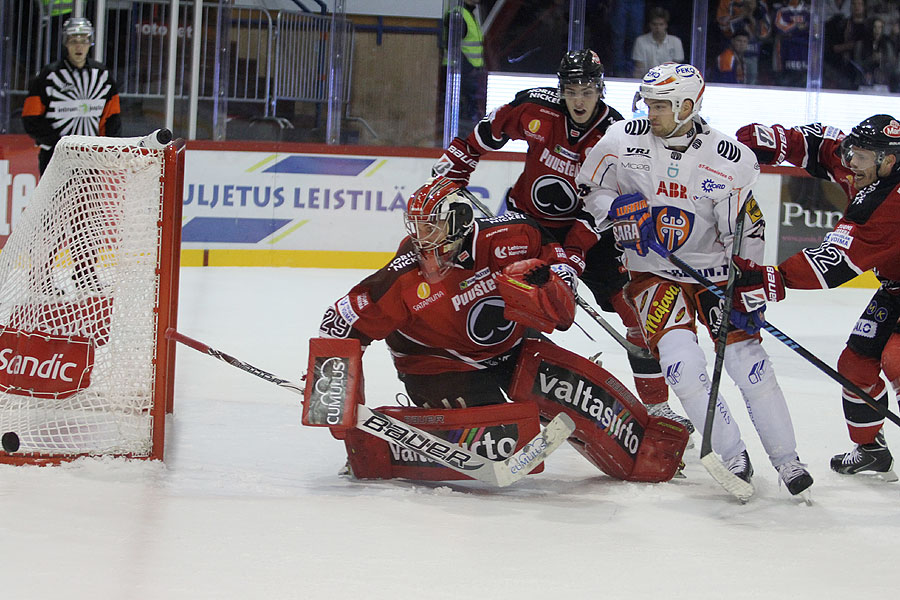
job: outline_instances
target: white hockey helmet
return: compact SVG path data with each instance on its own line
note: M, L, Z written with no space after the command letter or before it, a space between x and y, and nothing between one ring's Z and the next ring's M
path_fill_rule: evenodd
M640 85L639 93L643 100L667 100L671 102L675 117L676 124L679 126L699 113L705 86L703 78L699 70L690 64L683 64L668 62L652 68L646 73ZM693 104L692 112L684 119L677 118L685 100L691 100Z
M91 22L87 19L82 17L74 17L65 21L63 25L63 37L62 41L64 45L68 43L70 37L75 36L87 36L92 47L94 44L94 29Z

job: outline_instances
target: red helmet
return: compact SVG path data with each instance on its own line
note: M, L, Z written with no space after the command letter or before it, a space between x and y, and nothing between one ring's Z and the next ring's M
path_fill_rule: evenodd
M437 177L421 187L410 197L405 216L405 223L407 231L418 252L420 267L425 278L431 282L439 281L452 266L465 238L474 228L474 212L471 202L459 191L463 188L458 184L444 177Z

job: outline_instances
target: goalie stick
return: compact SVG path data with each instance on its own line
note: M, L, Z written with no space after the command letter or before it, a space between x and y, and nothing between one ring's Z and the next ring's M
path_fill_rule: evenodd
M629 341L623 336L607 321L601 316L599 312L575 291L574 292L576 303L621 346L631 355L637 358L648 359L652 359L653 357L649 350L640 347ZM495 216L485 204L476 196L472 192L465 188L461 188L460 191L473 205L487 217L491 217ZM596 342L579 323L575 323L585 334L592 341Z
M539 465L568 438L576 426L570 417L562 413L553 418L537 435L526 443L520 450L503 460L491 460L406 423L362 405L357 405L356 428L388 442L400 445L422 456L475 479L497 487L505 487L521 479ZM235 367L302 396L304 392L303 386L281 378L178 332L173 327L166 330L166 338L181 343L198 351L223 361Z
M865 404L896 425L900 426L900 418L886 407L879 404L871 396L850 380L806 349L792 338L766 320L761 327L774 337L794 351L833 380L839 383L848 390L860 398ZM725 293L711 281L674 254L666 252L660 248L654 248L658 253L697 281L708 290L715 294L721 299L725 299Z

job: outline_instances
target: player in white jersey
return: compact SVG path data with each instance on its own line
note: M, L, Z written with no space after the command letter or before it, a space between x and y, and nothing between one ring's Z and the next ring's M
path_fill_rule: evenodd
M695 425L703 426L710 393L707 362L696 336L698 320L711 334L722 310L718 298L662 256L669 251L716 283L726 283L735 226L741 206L749 198L740 256L756 261L764 255L764 221L749 188L758 178L759 166L753 153L743 144L708 126L698 115L705 84L699 71L691 65L667 63L653 68L644 76L639 93L649 109L647 118L616 122L591 150L575 180L584 195L585 205L600 227L612 226L618 242L624 247L624 261L631 279L626 289L650 347L658 357L667 381ZM771 462L792 494L801 494L814 482L798 457L790 414L759 334L760 315L740 313L731 318L741 327L730 332L723 366L739 388ZM720 394L713 426L712 447L732 473L749 482L754 472L738 426Z

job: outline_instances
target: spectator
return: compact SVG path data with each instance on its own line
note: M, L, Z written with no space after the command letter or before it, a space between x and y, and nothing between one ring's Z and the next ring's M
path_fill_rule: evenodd
M726 83L749 84L747 62L747 51L749 43L749 36L746 32L738 31L733 34L728 47L718 55L715 76L715 82Z
M717 18L722 35L728 41L738 32L747 34L747 48L744 54L745 83L751 85L757 84L759 77L759 65L760 57L764 55L771 56L772 31L768 8L764 0L721 0L717 14Z
M887 89L895 69L896 58L896 50L891 40L886 34L884 21L880 18L873 19L862 40L857 45L855 51L856 62L860 65L863 71L865 84L869 86L876 86Z
M460 7L460 21L462 28L460 35L460 43L461 51L458 131L462 136L471 131L484 113L486 102L486 72L484 68L484 48L482 28L474 12L481 0L463 0ZM450 11L444 17L445 40L449 40ZM445 55L443 62L442 83L446 83L446 73L447 59Z
M775 15L775 42L773 60L773 67L778 85L790 87L806 87L807 77L809 38L810 8L804 0L791 0L778 9Z
M826 22L824 36L825 43L824 56L824 82L826 88L856 90L863 81L863 75L861 69L854 59L856 46L862 41L866 34L866 0L850 0L850 18L846 17L842 14L836 14Z
M668 62L684 63L684 52L681 40L677 37L667 33L669 18L668 10L654 6L649 12L648 24L650 29L649 33L639 36L635 41L632 54L633 66L632 76L641 79L650 68Z
M825 22L836 16L842 16L845 18L850 18L851 14L851 0L825 0L824 16Z
M632 46L640 35L643 27L645 8L644 0L612 0L611 21L613 52L613 75L620 77L627 77L632 75L633 70L629 58L632 54ZM637 77L643 77L642 73Z

